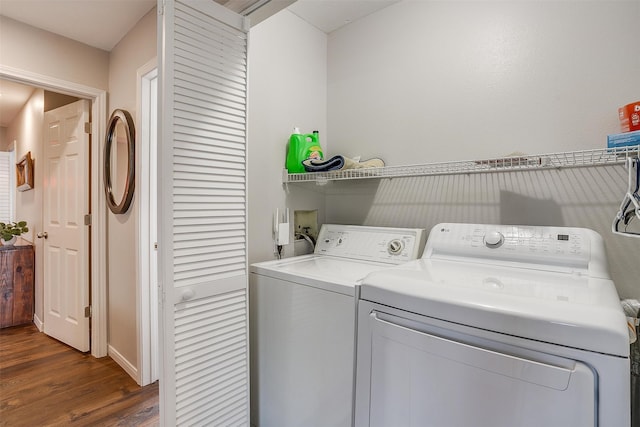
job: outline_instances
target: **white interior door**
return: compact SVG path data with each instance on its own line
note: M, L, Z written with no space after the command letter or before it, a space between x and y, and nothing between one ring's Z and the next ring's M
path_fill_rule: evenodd
M160 404L162 425L249 425L249 412L247 267L246 252L246 111L247 35L248 26L244 18L209 0L166 0L159 3L159 88L160 128L159 137L159 258L162 295Z
M85 307L89 307L89 273L88 269L89 227L84 225L84 215L89 212L89 159L90 145L89 134L85 132L85 123L89 122L90 101L81 100L45 113L44 150L44 210L43 215L44 259L43 263L44 277L44 332L49 335L83 352L90 350L89 337L89 318L85 316Z

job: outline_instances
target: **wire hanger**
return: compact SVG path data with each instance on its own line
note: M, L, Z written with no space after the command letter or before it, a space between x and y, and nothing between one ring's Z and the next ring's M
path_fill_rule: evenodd
M627 191L620 206L620 208L615 217L612 226L612 232L616 234L627 236L640 238L640 233L636 232L627 231L627 227L632 220L637 220L640 224L640 196L639 192L640 186L640 158L627 158L628 178L628 186ZM621 222L624 226L624 229L620 230Z

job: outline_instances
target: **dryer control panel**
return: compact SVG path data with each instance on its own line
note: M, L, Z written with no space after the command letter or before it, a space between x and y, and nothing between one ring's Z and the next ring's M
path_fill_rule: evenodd
M398 264L410 261L418 258L424 245L425 239L425 229L395 228L325 224L321 228L317 241L314 253L346 258Z
M422 258L457 259L465 258L473 262L508 264L518 267L535 268L584 274L594 277L609 278L602 237L594 231L589 229L569 227L528 226L478 224L464 224L444 223L437 225L432 229Z

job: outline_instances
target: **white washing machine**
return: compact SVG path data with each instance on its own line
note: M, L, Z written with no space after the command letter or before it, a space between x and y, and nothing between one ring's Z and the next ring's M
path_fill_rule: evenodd
M250 268L251 405L252 425L263 427L336 427L352 425L355 352L355 333L357 286L362 278L371 272L417 259L424 244L425 230L338 225L322 225L313 254L254 264Z
M628 330L615 287L608 273L602 238L591 230L574 228L457 224L440 224L432 229L422 259L397 267L370 274L361 285L358 326L355 427L468 427L628 427L630 423L630 387Z

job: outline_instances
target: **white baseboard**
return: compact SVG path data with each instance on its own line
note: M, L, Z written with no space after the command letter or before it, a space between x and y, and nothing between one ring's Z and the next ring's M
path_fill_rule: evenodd
M40 320L36 314L34 314L33 321L39 332L43 332L44 328L44 323Z
M138 369L132 364L124 357L114 348L110 345L108 345L108 356L112 358L123 370L135 380L137 384L141 383Z

